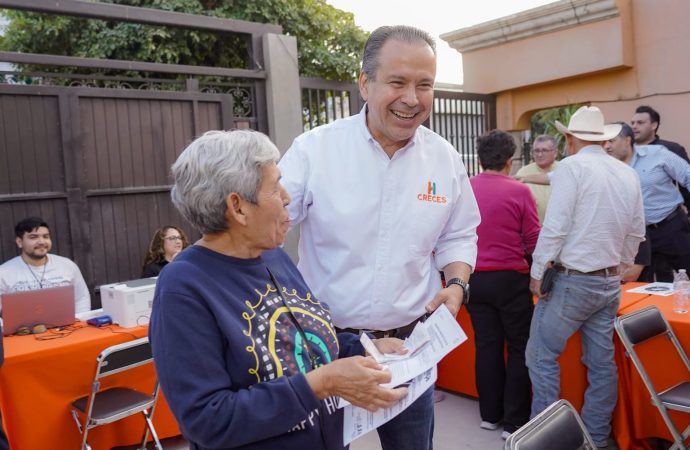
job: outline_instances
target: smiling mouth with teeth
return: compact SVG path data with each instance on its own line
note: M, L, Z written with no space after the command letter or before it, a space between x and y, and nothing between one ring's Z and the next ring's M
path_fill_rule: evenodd
M395 111L391 111L395 116L404 119L410 119L415 117L416 113L413 113L407 114Z

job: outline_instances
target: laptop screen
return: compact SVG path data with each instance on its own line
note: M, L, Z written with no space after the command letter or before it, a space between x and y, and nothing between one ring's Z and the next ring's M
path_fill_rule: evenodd
M38 324L43 324L48 328L69 325L75 322L75 301L73 284L36 290L7 293L0 295L0 299L2 303L3 329L3 335L13 335L21 327L31 327Z

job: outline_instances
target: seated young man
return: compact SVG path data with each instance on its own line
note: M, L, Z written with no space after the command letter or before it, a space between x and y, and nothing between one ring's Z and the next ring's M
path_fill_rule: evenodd
M16 243L22 254L0 265L0 294L11 292L34 290L72 284L75 290L75 309L77 313L91 310L91 304L89 291L79 268L74 262L67 258L49 253L52 247L49 225L39 217L32 217L21 220L15 227Z

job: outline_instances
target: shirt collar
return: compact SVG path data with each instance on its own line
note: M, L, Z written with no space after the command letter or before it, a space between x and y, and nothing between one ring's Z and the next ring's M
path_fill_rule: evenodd
M593 145L588 145L580 149L581 150L577 153L580 154L607 154L604 149L600 145L592 144Z
M647 156L649 152L653 152L662 149L666 149L664 146L660 145L649 144L647 145L637 145L636 143L633 147L635 151L635 154L639 154L641 156Z
M375 140L367 126L366 121L366 116L368 104L365 103L359 114L357 118L360 130L367 141L380 147L382 146ZM420 139L419 134L419 126L415 131L415 132L411 139L401 148L396 153L403 151L414 146Z
M649 153L649 151L653 151L663 147L659 145L650 145L652 144L645 145L641 145L633 144L633 156L630 162L630 166L635 166L635 164L639 158L646 157Z

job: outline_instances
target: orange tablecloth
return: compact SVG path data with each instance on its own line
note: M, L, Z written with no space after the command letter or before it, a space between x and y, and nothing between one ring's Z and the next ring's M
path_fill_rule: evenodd
M632 362L625 355L622 344L617 338L617 351L616 355L619 372L619 401L614 417L614 436L622 449L649 449L645 442L646 438L657 437L672 441L672 437L663 421L657 408L652 405L649 394ZM690 376L669 341L664 338L659 338L637 346L638 352L657 390L661 391L676 384L682 380L690 380ZM653 295L619 311L620 316L655 304L670 323L686 353L690 353L690 315L672 313L672 298ZM690 418L687 414L671 412L671 416L681 431L690 423Z
M94 375L97 355L106 347L145 336L148 330L144 327L124 330L114 325L111 329L83 326L65 338L37 341L34 336L13 336L4 338L5 364L0 370L0 400L7 433L13 450L29 450L55 448L80 448L81 436L70 414L71 401L88 393ZM137 443L143 435L144 419L134 416L116 423L95 428L89 432L89 442L94 450L109 449L114 446ZM104 388L113 385L125 377L144 392L152 391L154 375L153 367L139 367L130 373L114 375L103 380ZM181 434L164 398L161 393L155 412L154 425L161 438Z
M436 386L466 395L477 397L475 373L475 355L474 334L469 315L464 307L457 317L459 323L468 336L468 340L445 357L438 366L439 374ZM579 411L582 407L587 383L585 366L581 362L581 337L579 332L572 336L559 360L561 368L561 397L571 402ZM637 304L647 298L649 294L638 294L625 292L629 289L640 286L647 283L626 283L622 288L621 306L620 304L619 311ZM688 331L690 335L690 326Z

